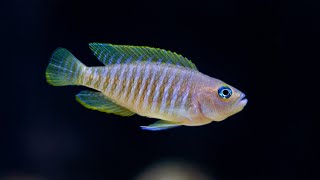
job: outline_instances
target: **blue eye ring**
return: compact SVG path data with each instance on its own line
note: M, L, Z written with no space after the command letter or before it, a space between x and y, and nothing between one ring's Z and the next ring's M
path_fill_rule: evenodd
M218 94L221 98L226 99L230 98L232 94L232 90L228 87L227 86L223 86L218 89Z

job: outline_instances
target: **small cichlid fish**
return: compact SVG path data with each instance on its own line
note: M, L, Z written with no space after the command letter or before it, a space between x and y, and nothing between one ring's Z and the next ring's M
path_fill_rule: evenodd
M94 54L104 65L99 67L88 67L83 64L67 50L59 47L53 54L46 70L46 78L48 83L54 86L77 85L82 85L93 89L97 91L85 90L76 95L76 100L87 108L113 114L124 116L131 116L135 114L148 117L160 119L159 121L148 126L141 126L142 129L156 131L184 125L187 126L195 126L204 125L214 121L221 121L234 114L242 110L247 103L244 94L237 89L219 80L200 73L192 62L186 58L182 56L172 52L160 49L142 46L136 46L116 45L97 43L90 43L89 45Z

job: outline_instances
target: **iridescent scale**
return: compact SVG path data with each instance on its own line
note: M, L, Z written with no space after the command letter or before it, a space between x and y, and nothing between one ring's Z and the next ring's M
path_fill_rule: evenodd
M194 72L184 68L180 68L175 66L157 63L141 62L142 63L122 64L118 64L102 67L87 67L83 70L84 78L80 83L86 86L102 92L109 98L118 104L140 114L151 113L157 113L174 114L175 110L186 110L191 101L192 92L190 86L191 88L193 82L191 79Z

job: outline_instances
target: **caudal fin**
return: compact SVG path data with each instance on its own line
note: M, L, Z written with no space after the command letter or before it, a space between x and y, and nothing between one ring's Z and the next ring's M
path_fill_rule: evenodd
M46 78L48 83L54 86L76 85L80 83L78 83L79 76L85 66L84 64L83 64L73 55L67 49L61 48L57 48L54 52L51 57L50 62L46 70Z

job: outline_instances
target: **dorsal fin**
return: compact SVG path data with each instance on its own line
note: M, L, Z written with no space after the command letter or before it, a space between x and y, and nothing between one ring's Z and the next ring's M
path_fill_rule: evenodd
M100 43L90 43L89 46L91 50L92 50L94 54L102 63L106 65L122 63L129 63L145 61L150 62L158 62L176 65L184 67L191 69L197 70L196 66L189 60L181 55L177 54L173 52L161 49L144 46L115 45Z

